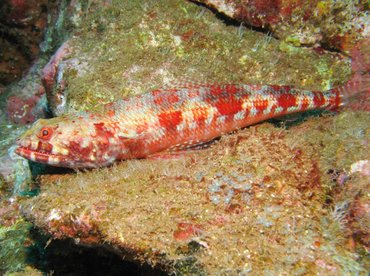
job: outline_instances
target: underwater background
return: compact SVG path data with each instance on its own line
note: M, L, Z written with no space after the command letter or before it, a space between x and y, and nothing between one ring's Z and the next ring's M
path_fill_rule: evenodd
M109 167L90 170L79 170L56 168L28 161L14 153L16 139L38 119L56 117L75 112L104 112L104 105L180 82L289 85L303 89L323 91L343 85L356 74L367 77L370 69L369 1L211 0L126 0L63 0L59 1L3 0L0 6L0 274L11 275L209 275L369 275L370 222L369 179L370 175L369 146L369 89L336 111L314 111L267 121L224 135L209 147L181 154L175 158L143 159L118 162Z

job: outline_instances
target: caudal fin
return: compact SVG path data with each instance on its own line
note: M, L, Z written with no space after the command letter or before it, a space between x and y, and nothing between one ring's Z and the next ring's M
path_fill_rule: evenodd
M361 94L366 93L364 94L370 96L370 74L366 74L359 78L349 80L344 86L338 87L336 88L340 95L342 99L342 102L345 103L355 97L360 95Z
M370 110L370 105L369 101L370 97L370 43L369 39L364 39L355 46L351 52L351 57L352 77L344 86L335 88L338 91L341 98L341 105L344 105L353 109Z

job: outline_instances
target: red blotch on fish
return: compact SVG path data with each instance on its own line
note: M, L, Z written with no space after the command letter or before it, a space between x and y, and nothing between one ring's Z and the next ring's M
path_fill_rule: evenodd
M159 105L164 103L173 104L177 103L179 101L179 97L174 93L176 90L172 90L174 91L169 91L169 93L161 94L154 98L154 103L155 103Z
M261 99L254 101L254 105L256 110L257 110L257 114L259 114L263 112L268 106L269 105L269 101L267 99L259 100Z
M224 87L226 93L230 94L234 94L238 92L242 91L241 87L240 87L237 85L231 84L225 85L225 89Z
M219 113L221 116L226 115L232 115L238 113L238 112L243 110L241 101L235 98L230 96L230 98L224 99L226 98L221 98L218 102L214 103L214 105L217 109Z
M302 101L302 102L301 106L302 110L306 110L308 108L309 104L309 100L306 98L305 97ZM339 100L339 97L338 98ZM339 106L339 103L338 104Z
M52 144L51 144L47 142L43 142L39 141L38 146L38 151L42 151L51 152L53 148Z
M313 101L316 107L317 106L321 106L325 103L325 99L320 92L315 91L313 92L314 96Z
M158 119L161 126L168 130L175 129L177 125L181 123L182 121L182 112L180 111L173 111L175 112L163 113L158 115Z
M283 94L277 99L278 103L278 106L283 108L285 111L288 108L296 105L296 96L295 96L291 94Z
M73 153L76 157L79 156L88 156L93 153L95 153L93 150L93 145L91 144L85 147L82 147L80 143L75 141L70 141L70 142L67 147L68 147L69 151Z
M213 95L215 95L215 96L220 94L224 92L223 88L219 85L212 85L210 89L211 89L210 93Z

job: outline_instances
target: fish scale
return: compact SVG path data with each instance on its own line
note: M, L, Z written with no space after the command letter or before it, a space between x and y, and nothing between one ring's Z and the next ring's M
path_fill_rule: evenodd
M289 86L266 85L216 84L183 84L173 88L158 89L141 95L122 100L108 106L104 114L72 114L45 120L40 120L17 141L18 147L16 153L30 160L55 166L77 168L94 168L109 165L118 160L137 158L144 158L156 153L171 149L185 148L191 145L202 144L226 133L272 118L293 113L317 109L333 109L339 106L342 98L348 97L348 88L354 86L350 83L342 87L322 92L295 89ZM350 94L358 93L363 87L359 90Z
M332 109L339 105L339 94L334 91L325 92L296 90L286 86L280 87L276 86L220 85L205 86L185 88L177 90L166 90L149 93L138 102L135 98L123 104L129 106L130 113L129 117L127 111L124 107L116 108L123 111L116 114L116 120L124 122L127 117L132 119L137 117L141 120L134 119L137 129L142 129L143 122L142 115L151 114L152 122L146 126L153 134L152 139L145 137L149 141L163 139L160 150L167 148L166 144L179 145L191 141L195 143L208 141L220 135L254 123L278 116L313 109ZM145 112L140 106L145 106ZM161 131L155 135L157 130Z

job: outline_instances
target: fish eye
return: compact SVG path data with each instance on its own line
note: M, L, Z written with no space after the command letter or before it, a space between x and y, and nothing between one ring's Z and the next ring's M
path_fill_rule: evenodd
M52 129L48 127L43 127L40 131L39 136L40 138L45 139L50 139L52 134Z

